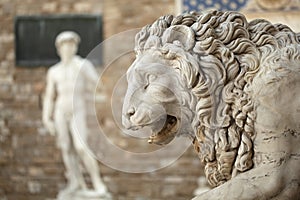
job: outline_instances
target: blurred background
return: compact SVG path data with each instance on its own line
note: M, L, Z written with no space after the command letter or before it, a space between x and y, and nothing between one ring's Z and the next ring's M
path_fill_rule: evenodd
M102 41L106 41L101 47L101 54L92 56L98 58L94 63L98 72L102 75L97 104L91 106L91 113L96 109L98 124L90 123L91 132L97 132L99 124L114 144L125 150L138 152L142 149L154 150L158 147L147 144L146 140L133 138L123 133L115 116L119 116L123 97L126 87L124 75L135 57L132 51L134 44L134 36L139 28L151 23L163 14L177 14L193 10L217 9L222 10L236 10L245 14L248 19L264 18L276 23L288 24L297 33L300 29L300 0L101 0L0 0L0 200L35 200L54 199L60 189L65 186L64 169L60 152L55 143L56 138L49 135L42 124L42 104L46 81L46 74L49 66L59 60L55 54L54 39L55 34L65 28L78 30L82 38L79 54L84 57ZM178 160L168 167L149 173L127 173L112 169L99 162L102 177L114 199L119 200L159 200L166 199L181 200L192 199L194 190L198 187L198 178L203 176L203 170L199 160L191 146ZM101 141L91 139L91 149L100 146ZM45 25L49 24L49 29L46 33L39 30ZM90 19L88 28L84 26L86 18ZM88 44L89 40L95 43Z

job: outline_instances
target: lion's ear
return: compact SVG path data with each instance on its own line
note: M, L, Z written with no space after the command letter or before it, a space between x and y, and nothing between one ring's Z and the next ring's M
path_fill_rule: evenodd
M177 25L167 28L164 32L162 38L162 43L164 44L169 43L173 43L177 45L181 45L184 49L188 51L194 47L195 41L194 37L195 37L194 31L190 28L184 25Z

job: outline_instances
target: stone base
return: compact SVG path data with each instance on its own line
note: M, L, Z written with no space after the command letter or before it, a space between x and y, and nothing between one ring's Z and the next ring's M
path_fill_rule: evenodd
M99 193L98 191L90 190L76 190L78 191L68 192L70 193L60 192L58 195L57 200L112 200L111 194L107 193L109 192L102 194L104 193Z

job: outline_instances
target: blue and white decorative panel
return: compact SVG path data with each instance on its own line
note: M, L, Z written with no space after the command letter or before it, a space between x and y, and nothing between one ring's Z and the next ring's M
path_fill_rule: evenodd
M183 12L196 11L201 11L209 9L215 9L223 11L231 10L234 11L238 11L245 6L248 0L182 0L182 4Z

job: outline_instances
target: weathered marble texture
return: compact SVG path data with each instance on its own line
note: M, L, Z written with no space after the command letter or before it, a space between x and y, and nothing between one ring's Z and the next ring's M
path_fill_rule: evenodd
M162 145L168 144L174 137L181 135L190 137L201 160L205 166L205 173L208 182L215 188L198 196L195 200L210 199L300 199L300 48L300 35L295 33L287 26L280 24L272 24L267 21L259 19L248 22L242 14L235 12L210 11L202 13L183 14L175 17L170 15L161 17L151 25L146 26L137 34L135 47L136 59L127 71L128 88L124 102L122 120L125 127L129 129L136 130L146 126L152 130L152 134L149 138L149 142Z

